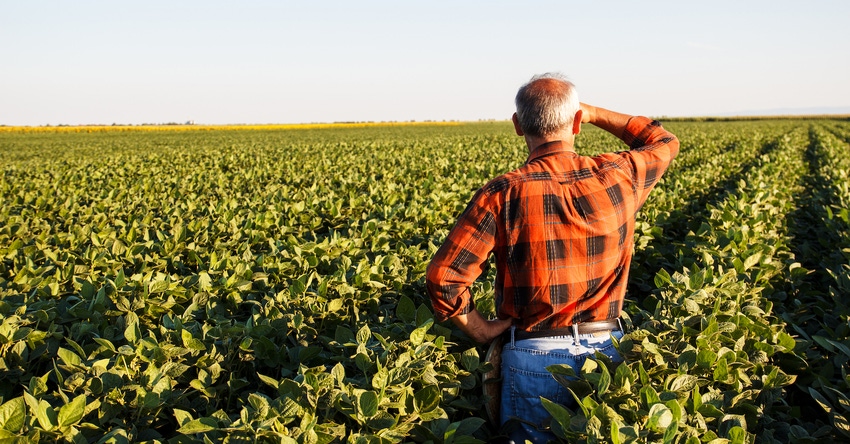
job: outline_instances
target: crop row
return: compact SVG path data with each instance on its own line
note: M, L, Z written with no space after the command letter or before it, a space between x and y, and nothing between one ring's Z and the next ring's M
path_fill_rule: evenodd
M798 210L790 217L796 245L795 252L800 261L811 271L799 285L789 289L780 306L784 309L782 316L801 343L800 354L807 364L806 371L801 373L796 384L797 396L801 404L811 404L810 412L821 412L818 416L835 428L832 440L850 440L850 376L850 300L850 231L848 175L850 164L846 157L847 142L837 138L842 134L829 131L822 125L812 125L809 130L809 143L806 154L807 166Z

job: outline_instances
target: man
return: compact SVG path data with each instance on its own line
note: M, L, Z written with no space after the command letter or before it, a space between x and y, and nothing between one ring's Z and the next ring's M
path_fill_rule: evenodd
M501 423L518 418L523 426L510 435L516 441L544 442L555 436L546 430L549 415L540 402L540 397L571 406L572 396L544 369L548 365L567 362L578 371L586 358L598 350L620 361L610 336L623 337L619 321L632 257L635 216L656 183L678 152L678 140L657 122L579 103L574 85L558 74L537 75L519 89L512 119L517 135L524 137L530 154L524 166L491 180L476 193L428 267L426 284L438 320L451 319L461 330L478 343L486 343L510 329L510 335L502 350L502 380ZM583 122L592 124L620 138L631 150L589 157L576 154L573 144ZM487 321L475 308L469 288L482 273L490 253L496 257L495 299L497 319Z

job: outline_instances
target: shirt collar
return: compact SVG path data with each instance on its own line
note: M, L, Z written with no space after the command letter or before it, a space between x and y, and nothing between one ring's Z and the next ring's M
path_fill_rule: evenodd
M547 142L534 148L530 153L526 162L527 163L542 157L558 153L569 153L574 155L578 155L572 148L567 146L564 142L560 140Z

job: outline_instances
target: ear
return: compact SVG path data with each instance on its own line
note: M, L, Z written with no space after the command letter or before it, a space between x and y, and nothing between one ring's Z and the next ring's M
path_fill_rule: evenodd
M579 134L581 129L582 117L583 112L580 108L576 113L573 120L572 130L572 134L575 135Z
M516 133L519 136L524 136L524 134L520 127L518 120L518 117L516 113L513 113L512 118L512 119Z

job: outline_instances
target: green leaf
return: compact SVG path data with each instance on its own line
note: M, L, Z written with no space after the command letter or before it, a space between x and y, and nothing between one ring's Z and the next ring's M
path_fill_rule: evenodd
M717 365L713 373L714 381L724 382L728 380L729 376L727 364L725 358L721 358L717 363Z
M338 386L342 387L344 383L345 377L345 370L344 366L340 363L336 363L332 369L331 373L337 383ZM373 386L374 384L374 377L373 379Z
M785 348L785 350L789 352L793 351L796 346L796 342L793 337L784 331L780 331L778 334L778 341L779 345Z
M560 375L569 378L576 378L577 376L575 369L571 366L567 364L554 364L546 367L545 369L554 375Z
M701 396L699 392L699 385L695 386L691 395L691 407L690 413L692 414L697 413L702 405L702 400Z
M653 405L661 402L660 398L656 390L650 385L646 385L641 388L640 392L643 403L647 408Z
M379 400L378 396L374 391L368 390L359 394L357 398L358 411L366 418L370 418L376 415L378 411Z
M745 271L744 263L743 262L740 258L736 257L732 260L732 264L735 269L738 273L744 273Z
M711 404L701 404L698 411L700 414L706 417L716 418L720 418L723 416L723 412L713 405Z
M285 397L283 402L283 406L280 411L282 418L287 419L292 419L302 415L305 409L299 403L289 397Z
M745 438L746 434L747 423L744 415L733 415L729 414L722 417L718 430L718 434L722 437L725 437L735 442L743 444L744 441L735 441L736 437L741 437L740 433L743 432Z
M622 387L628 390L635 382L635 377L627 363L620 363L616 368L613 381L616 386Z
M690 274L689 279L689 288L696 290L702 288L704 280L704 274L700 271L695 271Z
M165 292L169 286L169 282L162 280L158 281L150 282L148 293L153 294Z
M426 336L427 332L433 323L433 319L429 318L426 322L412 332L411 331L410 338L411 344L414 346L418 346L422 344Z
M416 313L416 317L415 324L420 326L427 322L433 323L433 314L429 308L424 304L420 304L417 309Z
M545 398L539 397L543 406L549 413L552 417L561 427L565 431L570 429L571 413L563 406L553 402Z
M336 298L330 300L327 305L327 311L331 313L337 312L343 308L345 303L345 300L341 298Z
M356 335L356 340L358 344L366 344L369 339L371 338L372 334L370 329L368 325L365 325L359 329Z
M416 312L415 306L412 300L406 295L402 295L399 299L398 304L396 308L396 316L404 322L407 323L411 323L415 320Z
M473 433L480 429L486 422L483 418L471 417L463 419L458 425L456 432L456 436L462 437L467 436L471 437ZM455 443L459 442L456 438Z
M437 408L440 402L440 393L439 388L433 385L429 385L414 393L414 406L417 412L421 413L425 412L429 412Z
M663 444L669 444L673 443L677 433L678 429L678 423L674 419L667 427L664 432L663 439Z
M44 400L42 399L38 401L38 405L34 408L39 425L44 429L48 431L55 429L58 425L58 421L56 411Z
M255 393L248 394L248 403L254 410L257 414L257 418L264 420L268 415L270 408L268 400L263 396L259 395Z
M808 391L812 397L827 413L831 413L833 411L833 407L827 399L823 395L813 388L809 386Z
M610 386L611 382L611 377L609 372L607 368L604 364L600 364L601 372L597 385L597 391L600 396L606 394Z
M675 376L675 378L670 382L668 390L676 392L689 392L697 385L698 379L696 376L686 374Z
M139 327L139 320L136 314L131 312L126 314L125 317L126 327L124 332L124 336L128 343L134 346L141 338L142 333Z
M700 350L697 356L697 365L701 368L706 370L711 369L714 365L717 359L717 355L712 350L704 349L705 350Z
M73 399L70 403L62 406L59 411L57 420L60 427L67 427L77 423L81 420L85 412L86 402L86 395L79 395Z
M476 349L475 348L471 348L464 351L461 355L461 364L466 371L473 372L478 369L480 362L480 358Z
M206 271L202 271L199 273L198 286L202 291L208 291L212 289L212 279Z
M850 348L846 345L840 342L830 339L825 339L843 354L846 358L850 358Z
M192 415L188 412L177 408L173 408L173 413L177 422L177 424L181 426L192 420Z
M26 415L26 404L23 396L11 399L0 406L0 428L6 430L13 432L18 432L23 427Z
M82 296L82 298L87 300L92 299L96 291L95 287L94 287L90 281L84 280L81 284L80 296Z
M659 270L654 279L654 283L657 288L662 288L666 285L672 283L671 276L666 270L662 268L663 269Z
M760 262L762 257L762 252L758 252L746 258L742 267L746 270L756 265Z
M377 390L383 391L389 384L389 372L386 368L382 367L374 374L371 383L373 388Z
M257 377L264 383L269 386L273 388L278 389L280 384L279 384L278 380L275 379L268 376L257 373Z
M218 428L218 422L215 418L209 417L204 417L202 418L196 419L189 421L180 427L176 432L183 434L192 434L203 433L215 430Z
M291 284L289 288L290 295L293 299L297 299L301 297L306 291L306 286L304 282L299 279L295 279Z
M650 408L646 424L646 428L660 433L665 431L673 422L673 414L665 404L657 403Z
M70 350L60 347L57 351L57 356L67 365L80 366L82 362L81 358L77 354Z
M34 377L30 378L29 389L29 394L35 396L40 396L47 393L47 379L50 373L48 373L40 378Z
M121 268L116 275L114 282L116 289L120 290L123 288L125 281L125 276L123 268Z
M645 386L648 385L650 380L648 374L645 369L641 360L639 363L638 361L638 372L640 383ZM657 393L656 396L657 398Z
M337 326L335 331L334 338L337 342L341 344L345 344L354 343L356 340L354 333L349 329L343 326Z
M836 413L834 413L832 418L833 424L837 430L847 437L850 437L850 421L843 415Z
M833 353L836 351L832 343L829 339L822 336L816 335L811 338L814 340L822 347L826 350Z
M206 351L206 347L202 341L194 337L192 333L184 329L181 332L181 337L183 344L183 346L190 350L201 351Z

